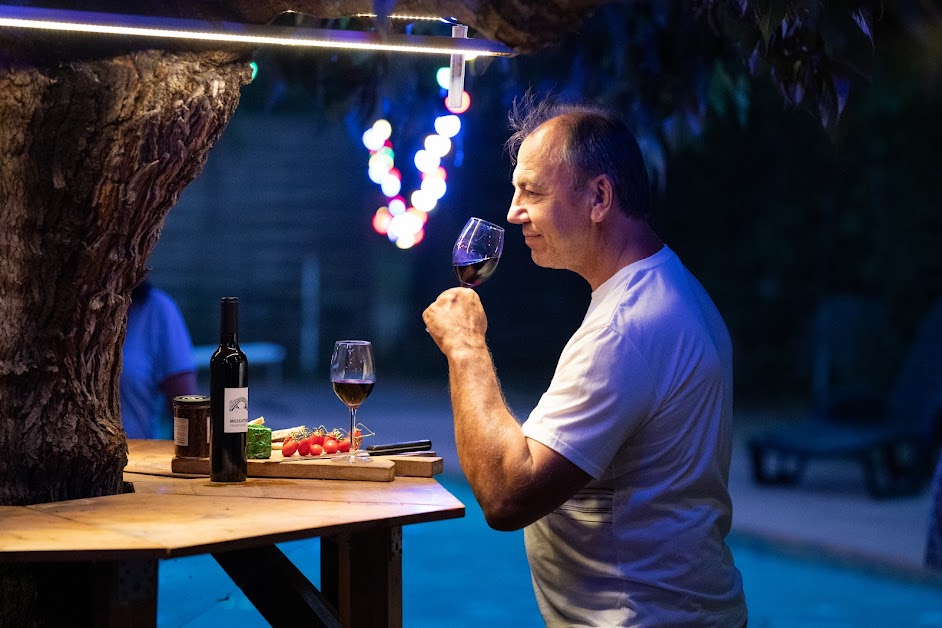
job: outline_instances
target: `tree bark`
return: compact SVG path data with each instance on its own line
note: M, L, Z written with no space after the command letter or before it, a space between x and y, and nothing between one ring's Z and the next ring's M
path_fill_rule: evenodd
M118 384L130 291L145 275L145 263L158 238L164 219L185 186L199 174L210 150L232 116L239 101L239 88L251 77L247 53L140 50L112 56L52 55L34 48L22 56L3 59L0 69L0 505L22 505L119 493L128 450L120 416ZM53 623L56 605L43 604L40 592L49 589L50 571L6 565L0 571L0 623L14 625Z

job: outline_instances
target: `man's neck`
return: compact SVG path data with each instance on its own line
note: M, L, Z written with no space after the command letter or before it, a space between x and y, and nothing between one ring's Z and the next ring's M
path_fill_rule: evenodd
M664 243L648 224L642 221L629 218L616 229L599 230L598 246L592 262L584 273L580 273L594 291L623 268L635 262L654 255L662 248Z

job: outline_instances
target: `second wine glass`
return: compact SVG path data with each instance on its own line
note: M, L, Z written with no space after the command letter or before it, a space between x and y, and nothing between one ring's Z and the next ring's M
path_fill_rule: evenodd
M359 340L336 341L331 360L330 378L334 392L343 403L348 407L350 415L350 430L348 436L350 443L350 455L334 457L334 462L362 463L372 462L372 458L360 448L361 440L356 437L356 413L358 408L370 394L376 382L375 366L371 342Z
M476 217L471 217L462 230L454 246L453 253L453 266L459 282L466 287L476 287L491 276L496 270L502 251L504 236L504 228Z

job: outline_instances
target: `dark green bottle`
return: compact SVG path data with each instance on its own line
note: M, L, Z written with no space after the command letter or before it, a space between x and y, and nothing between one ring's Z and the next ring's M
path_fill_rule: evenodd
M246 480L247 473L246 441L248 426L248 362L238 343L238 308L239 302L237 297L222 297L221 303L220 345L211 357L210 366L211 444L210 448L211 468L210 479L215 482L241 482Z

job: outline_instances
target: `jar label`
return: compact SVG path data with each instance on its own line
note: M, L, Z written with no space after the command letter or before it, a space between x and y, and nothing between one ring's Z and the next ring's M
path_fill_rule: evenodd
M189 421L187 418L175 416L173 429L174 439L174 445L185 447L189 445L188 439L189 435Z
M229 433L246 433L248 428L248 387L241 388L225 388L224 393L223 422L224 432Z

